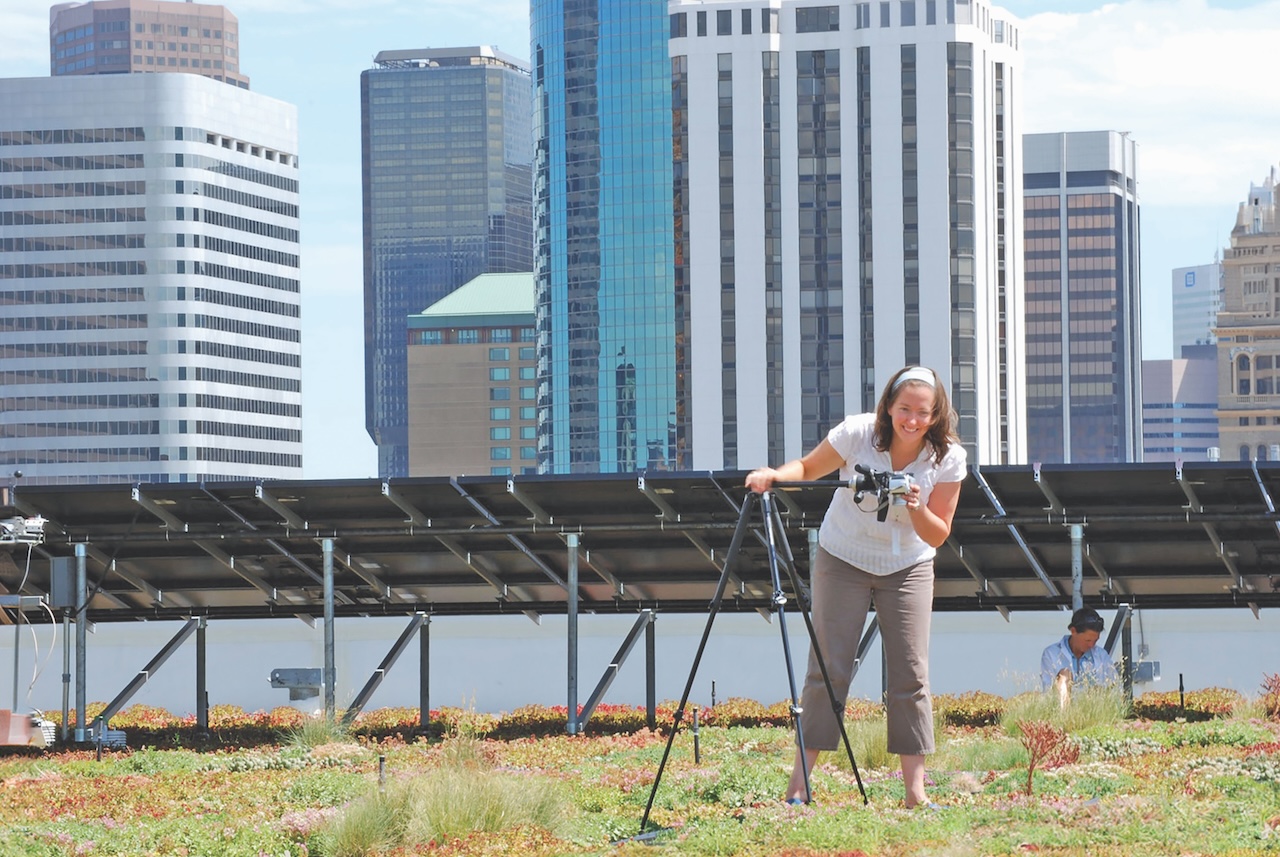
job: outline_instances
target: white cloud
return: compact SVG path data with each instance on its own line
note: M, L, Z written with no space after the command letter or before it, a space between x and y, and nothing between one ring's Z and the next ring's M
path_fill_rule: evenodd
M1021 46L1025 70L1023 98L1025 132L1110 129L1130 131L1139 147L1140 194L1144 204L1184 204L1191 200L1217 205L1243 199L1251 181L1259 181L1280 156L1280 110L1276 109L1274 66L1275 45L1280 42L1280 0L1266 0L1244 9L1214 9L1201 0L1132 0L1080 14L1040 13L1021 21Z

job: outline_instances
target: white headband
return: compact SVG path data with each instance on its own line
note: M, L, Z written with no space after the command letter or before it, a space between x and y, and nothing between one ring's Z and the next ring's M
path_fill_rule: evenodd
M931 369L924 367L917 366L906 370L900 375L893 385L892 390L896 390L904 383L910 381L917 381L925 383L932 388L935 387L936 382L934 373Z

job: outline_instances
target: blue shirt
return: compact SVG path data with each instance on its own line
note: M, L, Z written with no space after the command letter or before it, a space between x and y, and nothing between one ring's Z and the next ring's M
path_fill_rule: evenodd
M1041 676L1042 688L1047 690L1060 670L1069 668L1075 683L1108 684L1117 681L1119 676L1110 656L1103 646L1096 645L1080 657L1076 657L1070 647L1070 635L1066 635L1058 642L1045 648L1041 660Z

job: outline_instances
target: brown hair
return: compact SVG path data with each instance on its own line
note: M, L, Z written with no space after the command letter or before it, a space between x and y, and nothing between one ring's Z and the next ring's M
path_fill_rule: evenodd
M929 369L934 378L933 390L934 399L929 428L925 432L926 441L932 449L934 461L940 464L952 443L960 443L955 431L957 417L950 403L947 391L935 372ZM930 386L927 382L912 378L898 384L899 378L907 372L922 367L905 367L895 373L886 385L877 404L875 414L875 448L880 451L888 451L893 437L893 426L889 410L896 400L898 394L910 385Z

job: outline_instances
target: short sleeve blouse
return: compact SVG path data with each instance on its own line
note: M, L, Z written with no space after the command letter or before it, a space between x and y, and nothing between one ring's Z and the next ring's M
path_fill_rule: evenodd
M888 575L932 558L937 551L916 534L905 506L890 506L886 520L877 520L875 498L865 495L861 508L854 501L855 490L846 487L837 489L819 530L819 544L834 556L872 574ZM878 471L892 470L889 452L875 449L875 414L850 415L828 433L827 439L843 459L839 478L847 483L858 477L853 466L859 463ZM935 461L928 443L917 459L903 469L920 485L920 502L927 504L935 484L962 481L966 474L967 453L959 443L952 443L940 463Z

